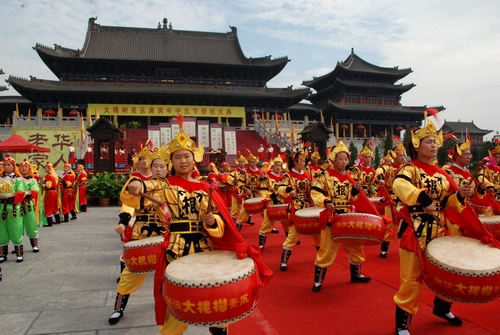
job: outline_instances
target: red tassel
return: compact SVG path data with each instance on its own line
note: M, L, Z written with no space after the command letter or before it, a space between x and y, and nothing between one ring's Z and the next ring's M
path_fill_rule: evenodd
M437 109L433 108L428 108L426 111L428 115L436 116L439 112Z
M184 117L183 115L179 115L177 118L178 123L179 127L179 129L183 129Z

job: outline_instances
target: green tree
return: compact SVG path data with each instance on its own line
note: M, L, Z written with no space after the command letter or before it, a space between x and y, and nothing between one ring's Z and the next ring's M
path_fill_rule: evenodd
M381 157L380 159L379 149L378 145L375 149L374 154L374 159L372 163L372 165L375 169L379 167L380 165Z
M444 141L443 146L438 149L437 160L438 158L438 165L441 166L449 162L448 151L454 148L456 143L458 143L459 142L455 139L450 138Z
M351 141L349 146L350 156L349 166L353 166L355 161L356 160L358 155L358 151L354 143L354 142Z
M385 155L389 150L393 149L394 145L393 146L393 141L391 133L387 132L387 134L385 138L384 145L384 150L383 154L385 157Z

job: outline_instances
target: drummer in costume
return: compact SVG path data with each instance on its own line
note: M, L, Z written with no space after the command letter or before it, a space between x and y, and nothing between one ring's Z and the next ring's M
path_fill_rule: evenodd
M231 168L227 162L222 162L221 166L222 170L217 175L217 183L219 187L219 192L222 198L225 200L227 208L230 208L232 204L232 198L231 189L234 182L234 178L232 177Z
M69 163L65 163L63 169L63 174L61 184L62 194L61 199L63 216L64 218L63 222L69 222L69 214L71 214L71 220L75 220L77 219L75 206L76 202L75 187L75 175Z
M82 164L78 164L77 167L76 174L77 172L76 179L76 185L78 193L79 204L80 208L80 212L84 213L87 212L87 203L86 188L86 184L88 180L87 174Z
M482 188L486 188L491 195L492 193L495 197L497 202L500 202L500 166L498 166L500 159L500 144L494 148L489 151L489 157L483 158L477 175L477 179L479 183L481 183ZM493 159L489 160L491 156Z
M232 204L231 207L231 215L235 224L241 210L242 204L242 195L239 191L237 186L240 174L245 170L245 165L248 163L246 159L243 155L239 154L239 157L235 161L237 165L231 173L230 177L228 177L228 181L231 185Z
M39 219L38 215L39 213L38 202L39 186L38 181L34 178L32 165L25 159L19 165L19 171L24 179L26 192L25 197L22 204L23 208L23 223L26 234L29 238L32 249L35 253L39 252L39 244L37 224Z
M166 147L160 147L156 152L151 152L146 145L137 155L136 160L139 164L139 170L131 176L124 186L121 193L120 198L128 211L133 211L135 221L130 231L131 235L125 237L126 241L132 241L145 239L155 236L162 236L166 231L165 226L165 219L161 213L161 209L156 203L149 199L130 196L127 190L128 185L135 182L137 184L153 179L158 180L162 180L166 177L168 170L166 161L169 154ZM114 310L108 321L110 325L116 325L123 316L123 312L128 302L129 296L137 290L145 280L147 273L131 273L121 258L122 272L118 282ZM119 235L124 234L125 230L128 226L129 222L125 223L127 211L120 214L120 222L115 230ZM156 198L158 197L158 190L152 190L147 193ZM141 174L146 172L149 176ZM153 168L156 174L153 176ZM151 168L145 169L146 166Z
M409 153L413 161L400 168L394 180L393 187L396 195L405 205L400 211L402 220L398 236L400 240L400 287L394 298L396 305L396 334L409 334L408 330L412 316L417 313L419 300L424 284L421 273L421 265L423 260L419 258L429 242L434 239L445 235L445 224L447 220L478 233L484 243L489 243L498 247L498 243L484 227L466 199L474 193L474 185L467 183L457 186L453 180L446 172L432 164L443 141L442 132L437 133L435 126L431 120L427 120L426 126L413 132L409 147ZM463 322L451 312L452 301L437 294L434 300L433 314L444 319L453 325L460 326ZM426 111L424 119L428 116Z
M50 163L48 161L44 167L46 174L42 182L42 186L44 187L44 194L45 192L44 202L45 214L47 222L47 226L52 226L52 224L59 224L61 220L59 213L59 205L58 188L59 178L53 167L54 166Z
M376 171L372 166L371 168L371 162L373 158L373 153L368 144L372 144L369 142L359 154L358 157L360 160L359 164L355 164L349 172L352 178L356 181L361 185L362 189L369 198L376 195L372 187L374 183L375 179L374 179Z
M165 236L165 259L160 260L155 277L156 318L160 333L171 335L181 335L189 326L172 317L166 306L166 302L160 291L164 281L165 266L179 258L196 252L207 252L213 249L236 251L237 258L244 258L248 254L255 262L263 284L267 284L272 274L270 270L263 264L258 247L247 245L232 223L231 217L218 194L213 191L209 205L209 184L192 179L190 173L195 162L203 159L203 146L197 148L195 142L190 139L180 125L181 129L175 139L168 144L168 148L173 169L172 176L165 179L152 179L148 181L131 181L127 188L130 195L138 195L141 190L152 192L168 206L168 222L169 234ZM227 334L227 329L223 327L210 327L211 334ZM123 199L133 207L137 206L140 198Z
M151 141L149 139L143 147L141 143L141 148L132 158L134 172L131 175L129 180L133 178L137 178L143 180L148 180L152 177L152 173L150 164L150 160L152 153L150 146ZM129 242L132 238L132 229L129 225L132 218L135 214L134 208L122 203L119 216L119 221L115 231L121 231L122 237L124 242ZM125 264L121 255L120 257L120 273L122 273L125 268ZM121 281L119 276L117 282Z
M283 249L280 262L280 271L286 271L288 267L288 263L295 245L299 244L300 235L297 231L293 221L295 211L312 206L313 204L310 195L311 175L305 171L305 163L308 152L296 151L289 159L288 164L290 171L286 173L278 186L277 191L278 195L282 197L285 203L290 203L290 226L283 245ZM318 235L309 237L312 245L318 248L320 244L320 240Z
M12 240L17 256L16 262L23 262L23 238L24 232L21 208L25 195L26 190L25 186L25 182L16 166L15 160L7 154L3 160L3 169L0 173L0 212L2 216L0 220L0 263L6 261L8 254L8 243Z
M260 188L260 182L259 184L260 174L260 170L257 166L257 157L255 156L249 151L249 155L247 157L248 167L239 174L238 186L237 186L241 193L243 193L246 197L246 199L252 198L260 196L259 192ZM244 221L245 222L251 225L255 224L251 220L251 216L246 211L244 207L242 207L236 221L236 227L240 232Z
M260 179L260 195L265 199L269 200L268 205L284 204L282 197L276 193L279 184L283 177L282 168L283 162L280 156L277 156L271 163L271 170L264 174ZM275 221L270 221L267 214L267 207L264 211L264 218L259 233L259 246L261 250L264 250L268 233L280 233L275 227L274 229ZM285 227L287 224L282 223Z
M342 140L339 140L337 145L329 152L329 158L332 164L332 168L320 174L312 184L311 189L311 196L316 206L326 208L331 214L352 213L352 206L355 205L358 211L370 214L378 215L377 210L362 191L361 185L349 176L346 170L349 160L349 152ZM315 263L314 284L312 288L313 292L320 292L328 267L335 261L339 243L332 239L331 226L331 222L324 222L322 226L320 247L317 253ZM366 283L372 279L361 274L361 266L365 261L364 247L361 245L347 245L343 243L343 247L348 255L350 266L350 280L354 283Z
M393 189L392 184L397 172L406 162L406 150L403 144L401 143L393 149L389 151L388 155L393 161L390 166L385 166L380 170L378 169L376 174L375 181L377 185L378 194L383 197L383 201L388 204L385 208L385 215L393 219L393 222L388 225L390 230L397 233L398 229L398 223L396 218L398 210L402 205L401 201L395 196ZM395 236L394 234L386 233L384 237L384 241L382 242L379 257L382 258L386 258L390 243L394 240Z
M306 169L310 174L313 179L315 178L317 174L321 172L322 166L322 165L318 163L321 158L321 156L318 151L318 147L316 147L316 151L313 152L310 156L310 160L308 164Z

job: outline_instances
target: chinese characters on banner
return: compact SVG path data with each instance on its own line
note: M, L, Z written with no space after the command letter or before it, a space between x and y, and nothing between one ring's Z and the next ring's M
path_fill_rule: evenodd
M169 143L171 141L172 137L171 135L172 133L171 125L170 124L160 123L160 140L161 144L165 145Z
M231 127L227 127L224 129L225 149L226 153L229 155L236 155L237 153L236 138L236 132L235 128Z
M208 148L210 144L209 127L209 121L204 120L200 120L199 122L198 120L198 141L197 145L200 146L202 143L205 148Z
M210 131L211 137L211 148L215 150L223 148L222 139L222 126L219 124L212 124Z
M243 118L245 115L245 107L225 106L200 106L178 105L145 105L123 104L88 104L88 110L97 110L101 116L111 115L124 116L168 116L173 117L181 115L185 117L213 117L236 118Z
M160 144L160 127L158 126L148 126L148 137L151 141L153 144L153 148L159 148Z
M47 127L42 130L39 128L33 128L20 130L15 133L23 137L29 142L35 145L50 148L51 152L18 153L13 155L17 161L21 161L25 158L34 164L41 175L44 175L43 167L48 162L52 163L55 170L63 170L63 166L69 157L69 147L72 146L79 150L81 138L73 134L80 134L80 130L79 127L67 126L69 127ZM77 152L77 157L80 157L80 153Z

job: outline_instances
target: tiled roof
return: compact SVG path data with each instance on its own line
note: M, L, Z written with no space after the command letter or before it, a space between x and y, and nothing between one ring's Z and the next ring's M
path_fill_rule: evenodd
M293 89L289 88L245 87L230 87L191 85L159 84L114 83L96 82L76 82L58 81L39 79L32 77L31 80L10 76L7 82L13 86L17 91L31 91L51 93L56 93L60 92L82 94L100 94L104 93L115 94L168 95L197 95L229 97L288 98L301 100L311 92L308 88Z
M380 67L367 62L359 57L353 52L352 52L344 62L338 62L334 70L322 76L313 78L313 80L303 81L303 85L314 88L314 87L323 86L325 81L330 81L337 77L340 71L345 70L343 71L356 72L377 75L390 76L395 78L395 80L403 78L412 72L411 68L404 69L400 69L397 67Z
M104 26L97 24L93 20L89 20L87 35L83 46L81 50L70 49L56 45L52 48L37 43L34 48L38 53L57 58L78 58L88 60L148 61L153 62L193 63L263 67L284 66L289 60L287 56L274 59L269 56L257 58L247 58L243 53L238 39L236 27L232 27L230 32L224 33L185 31L159 27L155 29L143 28Z
M379 113L404 113L418 115L422 120L424 116L423 112L429 107L424 106L418 107L396 106L373 105L369 104L347 104L328 101L328 105L332 106L337 109L340 110L353 112L357 111L361 111Z
M441 128L444 132L451 132L464 133L467 131L472 134L473 133L477 134L478 133L487 134L493 132L492 130L487 130L478 128L473 122L449 121L446 120Z

